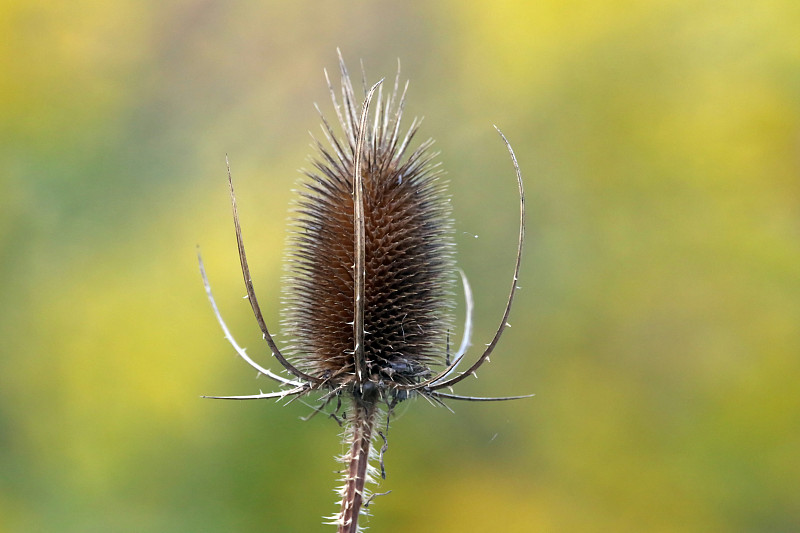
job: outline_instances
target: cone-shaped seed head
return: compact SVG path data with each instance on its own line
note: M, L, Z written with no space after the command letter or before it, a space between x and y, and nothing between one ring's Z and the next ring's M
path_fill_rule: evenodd
M402 384L414 383L430 375L430 365L444 362L448 334L452 331L454 252L449 201L428 140L406 157L408 145L417 130L416 120L402 138L399 130L405 92L398 98L398 81L386 99L380 89L372 102L361 159L365 229L364 358L365 379L391 381ZM318 154L301 187L289 245L284 328L293 340L290 350L296 362L312 374L330 379L332 384L345 384L355 379L354 350L354 204L353 185L354 157L361 104L356 99L345 67L342 62L342 104L340 108L334 90L330 90L344 138L340 139L323 117L323 132L330 146L317 142Z

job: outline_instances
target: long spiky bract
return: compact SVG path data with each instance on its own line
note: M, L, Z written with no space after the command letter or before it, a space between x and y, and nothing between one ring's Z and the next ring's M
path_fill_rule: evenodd
M464 396L442 391L471 375L488 359L506 328L517 283L524 237L524 195L520 170L508 140L500 133L514 164L520 196L520 226L516 263L506 307L494 337L474 363L463 373L456 370L470 345L472 300L466 276L461 272L467 311L462 341L455 355L449 353L455 274L453 232L449 199L430 139L409 150L420 124L416 118L404 134L400 134L407 84L401 88L398 72L391 90L384 91L383 79L368 89L363 75L364 100L359 103L340 53L341 89L339 97L325 72L341 136L320 111L325 144L315 139L317 155L303 181L292 219L284 294L285 311L282 325L291 341L283 351L276 345L261 314L249 270L230 170L228 175L238 250L248 299L271 353L292 377L281 377L255 363L234 340L219 313L200 259L201 271L208 298L228 341L248 364L281 384L283 390L248 396L216 397L229 399L296 398L315 390L324 391L321 410L336 398L336 408L331 415L343 425L345 451L341 459L344 466L338 513L330 518L340 533L357 533L359 518L372 498L366 486L379 474L372 462L379 459L383 476L383 455L388 445L387 434L377 429L379 422L387 422L394 405L415 393L440 406L447 400L490 401L522 398L526 396L491 398ZM372 443L377 434L385 441L378 455ZM345 410L339 419L342 402Z

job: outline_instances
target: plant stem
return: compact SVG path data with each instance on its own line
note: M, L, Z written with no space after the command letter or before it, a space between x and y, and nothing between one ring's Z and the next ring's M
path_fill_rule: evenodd
M350 444L350 449L343 459L346 466L344 486L342 488L341 510L338 519L338 533L358 533L358 520L365 497L365 483L373 481L369 463L372 453L372 439L375 420L378 409L375 403L366 401L360 397L356 397L354 403L349 429L346 433L346 438Z

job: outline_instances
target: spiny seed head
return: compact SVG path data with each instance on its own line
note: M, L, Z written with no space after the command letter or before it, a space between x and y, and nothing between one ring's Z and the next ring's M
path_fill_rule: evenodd
M323 116L322 130L330 146L317 142L318 152L304 180L296 206L289 243L284 325L294 343L284 351L278 348L262 316L248 267L231 173L228 165L228 179L239 258L250 305L270 351L292 377L282 377L255 363L233 339L218 310L199 254L200 269L207 296L227 339L241 357L260 372L282 384L283 390L255 395L217 397L229 399L253 399L299 397L313 391L328 390L320 410L333 398L338 398L332 416L344 426L348 451L342 456L344 478L339 512L332 518L340 533L358 533L358 519L373 498L365 485L375 479L373 440L378 434L384 441L378 457L383 475L383 453L387 450L388 419L395 405L415 392L439 404L446 400L485 401L518 399L526 396L483 398L440 392L471 376L490 356L506 327L517 286L524 239L524 192L520 169L510 144L498 128L514 165L520 197L520 222L516 261L506 308L494 336L474 363L466 370L451 377L470 343L472 301L467 281L462 272L467 315L461 346L449 363L449 334L452 329L454 254L449 200L428 139L411 152L408 147L419 126L416 119L401 140L400 127L405 91L398 97L398 78L392 92L384 99L380 82L367 91L363 106L358 106L350 80L340 54L342 107L329 84L341 132L341 139ZM382 402L386 402L386 435L375 428L383 413ZM448 367L434 376L430 366L446 362ZM337 418L343 397L347 403L347 413Z
M416 383L431 375L430 366L444 362L448 334L452 331L454 252L450 203L429 139L410 152L409 145L419 127L416 119L401 139L400 124L406 90L398 97L398 78L392 92L385 97L380 89L374 99L366 126L360 168L363 187L364 255L364 381L390 381L400 384ZM312 171L306 171L292 219L284 294L284 328L293 340L288 354L310 375L329 380L333 386L355 382L356 362L354 355L355 263L354 168L361 106L356 98L345 64L341 62L341 108L332 86L331 93L343 139L322 115L322 129L329 146L317 141Z

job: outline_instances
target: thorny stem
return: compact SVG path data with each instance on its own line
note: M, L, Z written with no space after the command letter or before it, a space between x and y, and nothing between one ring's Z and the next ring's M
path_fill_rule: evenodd
M378 408L375 402L367 401L356 396L351 416L348 422L350 427L346 434L350 447L342 462L346 464L344 485L341 490L342 499L340 512L337 518L338 533L358 533L358 519L366 497L365 490L365 483L372 480L372 474L369 462L373 454L372 445L373 431L378 412Z

